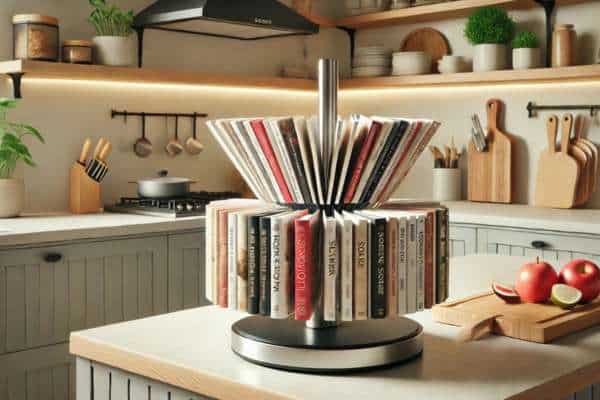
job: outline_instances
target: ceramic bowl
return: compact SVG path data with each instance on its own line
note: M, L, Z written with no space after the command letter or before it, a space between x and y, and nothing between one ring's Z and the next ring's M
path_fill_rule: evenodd
M393 68L392 75L410 75L427 74L431 72L432 62L431 56L425 52L398 52L393 54L393 58L392 62Z
M465 60L462 56L453 56L446 55L442 59L438 61L438 69L442 74L466 72L467 68L467 64Z

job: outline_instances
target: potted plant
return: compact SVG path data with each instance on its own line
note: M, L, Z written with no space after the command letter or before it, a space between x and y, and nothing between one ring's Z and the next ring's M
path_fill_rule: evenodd
M3 99L0 98L0 218L14 217L19 215L22 211L24 207L24 183L22 179L18 179L13 177L18 162L21 161L30 166L35 166L28 148L21 140L28 135L33 136L44 144L44 139L36 129L30 126L18 123L10 122L7 119L7 113L9 109L15 108L17 104L15 100Z
M541 57L538 38L535 33L528 31L523 31L516 35L512 42L513 52L513 69L525 69L538 68L540 67Z
M469 17L464 33L469 42L474 45L473 68L474 72L500 70L508 68L507 55L507 45L513 37L515 28L515 23L508 15L506 11L502 9L494 7L485 7L479 9Z
M105 0L89 0L89 3L95 8L87 20L95 27L97 35L93 39L95 46L96 58L96 62L103 65L118 66L134 66L136 63L136 43L135 39L132 35L133 30L132 25L134 17L133 11L124 12L114 5L107 4Z

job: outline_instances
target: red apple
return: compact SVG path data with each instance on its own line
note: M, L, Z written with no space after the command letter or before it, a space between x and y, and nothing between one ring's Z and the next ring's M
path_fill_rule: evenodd
M596 264L591 261L582 259L576 259L566 264L558 275L561 282L578 289L582 292L582 302L589 302L597 298L600 293L600 270Z
M522 301L530 303L544 302L550 298L552 286L558 282L558 275L552 266L545 262L540 262L539 259L535 262L524 264L521 268L518 274L515 288Z

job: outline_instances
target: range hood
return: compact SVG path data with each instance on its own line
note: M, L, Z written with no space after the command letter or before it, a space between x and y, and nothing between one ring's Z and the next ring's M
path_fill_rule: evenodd
M135 16L133 25L138 31L146 29L156 29L244 40L253 40L294 35L306 35L318 33L320 27L276 0L159 0Z

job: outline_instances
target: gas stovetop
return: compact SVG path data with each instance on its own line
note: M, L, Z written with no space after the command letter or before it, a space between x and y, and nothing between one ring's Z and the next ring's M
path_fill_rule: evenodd
M175 218L197 216L201 216L205 215L205 206L212 201L222 200L232 198L240 197L240 193L230 192L191 192L185 197L160 199L152 198L130 197L122 197L117 204L105 207L106 211L137 214L170 218Z

